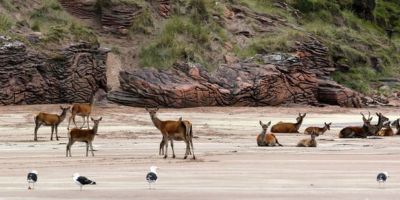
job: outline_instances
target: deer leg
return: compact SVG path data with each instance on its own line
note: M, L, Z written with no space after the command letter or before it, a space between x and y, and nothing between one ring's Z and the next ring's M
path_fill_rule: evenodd
M196 157L195 159L194 149L193 145L192 138L190 138L190 142L193 155L193 158L195 161Z
M81 130L86 123L86 119L85 116L82 116L83 120L83 123L81 127L80 128Z
M169 138L165 137L164 138L165 152L164 159L166 159L168 155L168 139Z
M159 155L164 155L164 138L163 138L160 143L159 151Z
M72 119L75 126L76 127L77 127L75 119L75 114Z
M92 155L94 158L94 151L93 153L94 150L93 149L92 142L90 142L90 146Z
M89 144L90 143L86 142L86 157L88 157Z
M74 114L72 114L69 119L67 130L69 130L70 125L71 121L71 119L74 119Z
M55 125L55 130L56 140L58 141L59 140L58 133L58 125Z
M51 138L49 139L53 140L54 126L55 125L51 125Z
M173 154L173 158L177 157L175 155L174 149L173 140L173 139L170 140L170 141Z
M90 129L89 122L90 122L89 117L89 115L88 115L86 120L87 120L88 129Z
M66 157L68 157L68 154L71 158L71 147L73 143L71 139L69 139L69 141L66 147Z
M38 130L41 125L40 123L36 123L35 128L34 137L34 141L37 141L37 132Z
M185 141L186 145L186 150L184 158L185 160L190 153L190 148L189 143L186 139Z

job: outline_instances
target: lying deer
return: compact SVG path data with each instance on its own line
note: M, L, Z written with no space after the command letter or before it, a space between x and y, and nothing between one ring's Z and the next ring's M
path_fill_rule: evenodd
M152 121L156 128L160 130L163 136L163 142L160 143L160 150L165 144L165 153L164 158L167 158L168 154L168 141L170 141L174 159L176 157L174 151L173 140L180 141L184 141L186 144L186 150L184 158L185 160L190 153L190 150L193 154L193 160L195 157L192 139L193 139L192 126L190 122L186 121L182 121L182 119L175 121L170 120L166 121L163 121L158 118L156 114L159 108L155 108L151 109L150 108L146 108L150 115Z
M379 131L383 128L384 125L389 119L386 117L381 113L376 113L376 114L378 117L378 121L376 125L373 125L369 123L368 125L367 123L367 132L368 136L375 135L377 135Z
M324 133L328 130L330 130L330 125L333 123L324 123L324 127L323 128L315 127L309 127L305 129L304 134L312 135L310 134L315 133L319 135L325 134Z
M311 138L303 139L298 142L297 147L317 147L317 142L315 138L320 135L313 133L311 134Z
M341 130L339 134L339 138L366 138L368 135L368 128L372 119L372 117L370 117L370 112L368 118L365 117L364 114L360 113L362 115L363 125L364 126L352 126L346 127Z
M98 118L100 119L94 120L92 117L91 119L94 123L93 129L82 129L74 128L70 130L68 135L69 137L69 141L66 147L66 157L70 156L71 158L71 146L77 141L86 143L86 158L88 155L89 147L89 145L91 150L92 156L94 156L92 142L97 134L99 122L102 120L102 117Z
M63 108L61 105L60 108L62 111L60 115L44 113L45 112L40 112L39 114L34 117L35 124L34 137L34 141L37 141L37 132L40 126L43 125L47 126L51 126L51 138L49 139L53 140L53 133L55 130L56 140L59 140L58 133L58 127L61 122L65 119L67 113L70 108L71 107L67 107Z
M280 122L272 126L271 131L271 132L276 133L299 133L299 131L298 131L302 123L304 118L306 115L306 113L305 112L302 116L300 112L299 115L296 119L297 122L295 123L290 123Z
M400 121L399 123L400 119L395 119L397 120L393 121L391 125L395 127L396 129L396 135L400 135Z
M92 111L92 109L94 105L94 95L92 95L90 102L91 103L77 103L73 104L71 111L71 115L72 114L69 119L68 128L67 128L69 131L70 124L72 119L75 126L76 128L77 126L75 120L75 118L77 115L82 117L84 122L83 123L81 127L82 128L87 122L88 129L90 128L89 125L89 117Z
M390 121L386 122L383 126L383 130L382 128L377 134L377 136L393 136L395 135L393 129L391 128Z
M271 121L266 124L262 123L262 121L259 122L262 128L262 129L261 133L257 136L257 142L258 146L276 146L277 143L279 146L283 146L278 141L275 135L271 133L268 133L267 135L267 130L270 125L271 125Z

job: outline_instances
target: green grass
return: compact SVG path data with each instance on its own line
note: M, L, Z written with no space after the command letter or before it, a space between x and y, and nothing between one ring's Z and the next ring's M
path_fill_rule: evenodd
M14 23L9 16L8 16L4 14L0 14L0 32L4 33L5 32L9 31L9 29L11 29Z
M202 62L201 58L202 50L207 44L209 41L209 36L207 28L194 24L191 20L183 17L171 17L167 22L162 32L158 36L157 40L142 49L139 55L141 66L146 67L167 68L171 66L176 62L180 60L184 60Z
M150 8L145 8L142 13L134 18L134 19L130 28L129 29L131 34L140 33L146 34L150 34L154 28L154 25L150 10L148 9Z
M76 19L72 17L67 13L63 10L61 6L57 0L43 0L40 8L30 11L30 18L29 22L32 30L42 32L44 35L44 42L50 42L59 43L65 41L81 41L79 40L95 43L97 42L97 38L93 31L83 25Z

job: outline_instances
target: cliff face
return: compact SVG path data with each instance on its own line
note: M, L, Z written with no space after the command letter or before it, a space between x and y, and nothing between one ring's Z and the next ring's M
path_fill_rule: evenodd
M31 49L21 42L13 41L1 36L0 41L0 79L0 104L4 105L17 104L35 104L58 103L83 102L89 101L91 95L99 89L107 90L106 81L106 71L105 62L107 51L103 49L83 43L79 44L74 44L58 51L56 56L52 58L44 54Z
M221 106L274 106L295 104L312 105L316 106L326 104L337 105L349 107L359 107L363 106L361 95L330 80L329 75L334 69L331 63L328 59L327 50L318 40L298 44L296 55L282 54L258 55L252 58L222 65L213 73L209 73L198 65L185 63L176 65L174 68L167 70L139 69L132 72L120 72L121 90L109 93L109 100L128 105L137 106L159 105L167 107Z

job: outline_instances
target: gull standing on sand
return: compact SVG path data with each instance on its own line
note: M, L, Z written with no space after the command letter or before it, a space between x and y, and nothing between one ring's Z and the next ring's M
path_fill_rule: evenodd
M80 176L79 173L74 173L73 175L73 179L76 184L80 186L80 190L82 191L82 187L85 185L96 185L96 182L93 181L83 176Z
M149 184L149 189L153 189L151 187L152 184L156 183L158 177L157 176L157 171L155 171L159 168L155 166L151 166L150 168L150 172L146 175L146 179Z
M28 190L33 189L34 189L34 185L37 181L38 177L38 172L34 170L32 170L28 173L27 178L28 186ZM32 183L32 187L31 189L31 185Z
M379 185L380 187L382 182L384 184L389 176L388 173L389 172L382 172L378 174L377 177L377 182L379 182Z

